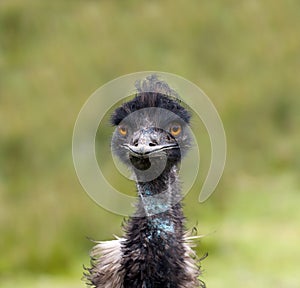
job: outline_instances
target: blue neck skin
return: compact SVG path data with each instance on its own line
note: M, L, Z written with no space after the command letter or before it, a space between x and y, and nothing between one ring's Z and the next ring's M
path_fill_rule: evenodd
M175 228L169 212L172 208L172 204L173 190L177 192L177 183L176 176L172 173L172 175L168 175L168 177L162 176L157 179L150 182L138 183L138 191L140 199L140 204L142 205L146 215L150 230L149 238L153 238L153 235L159 236L167 235L175 232Z

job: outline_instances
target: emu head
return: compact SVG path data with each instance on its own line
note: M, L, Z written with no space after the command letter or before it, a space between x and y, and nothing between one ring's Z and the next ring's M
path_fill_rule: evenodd
M136 175L141 179L147 180L156 178L164 170L180 162L182 156L183 156L190 145L189 123L190 117L190 113L183 107L178 99L173 96L169 96L172 91L166 83L159 81L154 77L145 80L137 85L138 91L134 99L125 103L114 111L111 120L113 124L116 128L113 134L112 143L112 151L126 164L133 169ZM151 92L147 92L150 85Z

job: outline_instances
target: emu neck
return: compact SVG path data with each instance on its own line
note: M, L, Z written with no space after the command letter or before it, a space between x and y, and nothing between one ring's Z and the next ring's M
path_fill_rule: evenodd
M145 216L150 216L158 214L169 211L177 202L180 191L178 181L177 169L174 165L172 168L168 169L162 173L159 177L149 182L138 182L137 184L139 199L139 206L144 209Z
M139 232L140 240L149 243L146 245L153 243L154 245L157 241L171 244L175 240L180 240L183 235L183 223L182 225L183 217L180 199L181 195L180 190L177 167L174 165L168 168L157 178L148 182L137 182L138 193L139 199L137 212L132 219L139 224L140 230L132 232L135 234Z
M153 288L168 287L172 288L185 287L179 284L186 279L182 259L184 259L185 251L183 244L183 216L180 201L180 193L179 184L176 166L173 166L156 179L149 182L138 182L137 185L139 197L138 209L135 215L129 219L126 229L126 240L123 246L123 264L125 273L123 286L126 288L138 287Z

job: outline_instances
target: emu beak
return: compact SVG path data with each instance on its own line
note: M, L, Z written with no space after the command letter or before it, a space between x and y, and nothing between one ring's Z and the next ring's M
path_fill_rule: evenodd
M156 154L162 152L166 150L179 148L178 144L174 138L171 138L167 132L161 129L158 130L154 128L147 128L149 129L139 131L133 135L131 144L124 144L124 146L129 152L132 156L139 157L148 157L154 153Z
M166 150L177 148L179 148L177 144L167 144L161 145L151 146L144 144L140 144L136 146L134 145L124 144L123 146L127 149L132 156L141 157L149 157L151 153L152 154L162 152Z

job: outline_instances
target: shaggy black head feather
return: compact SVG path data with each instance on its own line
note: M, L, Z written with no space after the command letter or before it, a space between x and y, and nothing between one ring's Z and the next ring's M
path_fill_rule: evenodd
M152 75L148 77L147 76L146 80L136 82L136 86L137 92L134 99L130 101L125 103L120 107L116 109L112 115L111 121L114 126L119 125L121 121L131 113L144 108L154 107L168 110L174 113L188 124L191 116L189 112L183 107L181 102L178 98L177 93L168 86L168 84L162 81L158 80L157 76Z

